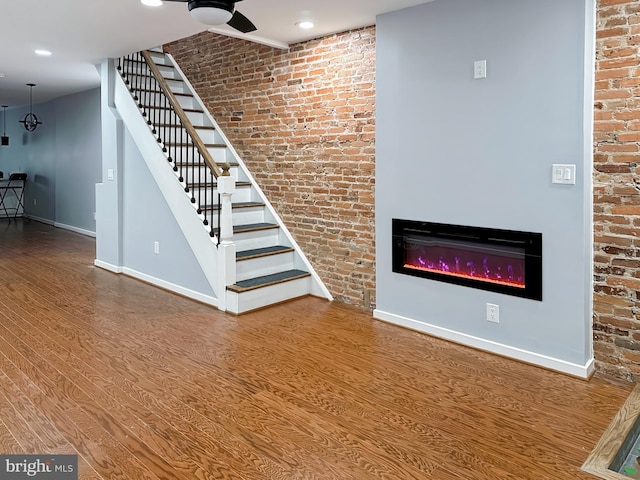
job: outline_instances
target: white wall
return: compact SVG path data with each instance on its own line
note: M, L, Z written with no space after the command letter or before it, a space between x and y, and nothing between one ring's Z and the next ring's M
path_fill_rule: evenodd
M591 0L440 0L378 17L377 25L377 158L376 173L377 317L472 345L586 377L592 367L591 334L591 141L593 19L595 7ZM530 300L391 273L391 222L394 218L538 232L543 233L543 302ZM551 185L551 165L555 163L577 164L576 186ZM486 302L500 305L501 324L491 324L484 319ZM473 80L473 65L476 60L487 60L488 78Z

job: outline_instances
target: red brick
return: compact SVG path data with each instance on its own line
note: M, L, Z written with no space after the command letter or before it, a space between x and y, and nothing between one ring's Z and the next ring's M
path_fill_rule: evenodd
M375 290L374 184L375 159L375 27L369 27L296 44L283 51L206 32L165 46L172 53L231 141L336 299L362 306L364 288ZM626 101L625 97L603 101Z

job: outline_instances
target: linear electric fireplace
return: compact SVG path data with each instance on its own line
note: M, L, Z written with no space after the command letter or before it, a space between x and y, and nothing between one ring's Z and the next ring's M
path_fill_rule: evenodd
M535 233L393 219L392 224L393 245L392 258L394 272L537 300L542 300L542 233Z

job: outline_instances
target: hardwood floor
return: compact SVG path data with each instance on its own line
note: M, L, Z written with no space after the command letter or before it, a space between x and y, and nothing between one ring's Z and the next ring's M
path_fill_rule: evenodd
M590 479L580 467L634 386L596 376L588 382L455 345L373 320L368 312L310 297L238 317L234 317L127 277L93 267L95 240L35 222L0 222L0 227L0 453L78 453L81 479L378 479L495 480Z

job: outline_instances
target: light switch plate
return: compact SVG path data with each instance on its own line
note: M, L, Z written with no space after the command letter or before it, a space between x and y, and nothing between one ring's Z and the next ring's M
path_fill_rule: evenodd
M557 184L571 185L575 185L576 181L576 164L552 164L552 183Z

